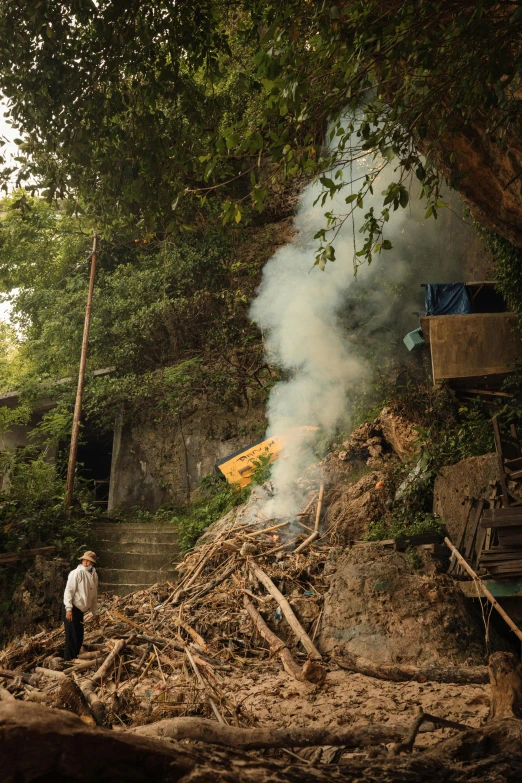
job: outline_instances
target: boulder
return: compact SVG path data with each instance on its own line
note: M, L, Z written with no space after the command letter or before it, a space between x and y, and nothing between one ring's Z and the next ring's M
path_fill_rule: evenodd
M327 653L337 648L369 659L378 664L407 663L481 664L485 662L484 629L479 618L470 613L458 585L447 575L436 572L435 566L420 572L414 568L407 554L388 549L378 544L369 544L346 550L332 550L325 571L329 576L330 585L324 599L324 610L318 642L322 652ZM491 628L490 649L507 648L498 639Z
M35 631L40 623L46 625L60 620L60 613L65 585L70 566L69 562L60 558L48 558L38 555L13 594L12 601L13 611L8 630L10 634L16 635Z
M389 407L385 407L374 422L373 427L374 430L380 430L384 439L389 445L395 454L403 461L411 457L415 450L415 441L418 437L418 433L413 424Z
M390 407L385 407L372 423L365 423L353 431L349 439L343 443L343 451L338 454L339 460L346 461L351 459L364 458L377 459L382 456L386 457L393 453L402 460L408 459L415 451L415 441L418 436L414 424L406 419L404 415L394 410Z

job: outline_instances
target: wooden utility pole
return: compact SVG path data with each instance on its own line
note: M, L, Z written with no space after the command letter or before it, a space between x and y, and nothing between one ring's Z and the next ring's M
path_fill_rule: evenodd
M76 398L73 419L66 487L65 510L68 515L72 506L79 434L85 375L87 353L91 316L91 312L97 257L97 245L98 237L95 233L93 243L89 286L85 316Z

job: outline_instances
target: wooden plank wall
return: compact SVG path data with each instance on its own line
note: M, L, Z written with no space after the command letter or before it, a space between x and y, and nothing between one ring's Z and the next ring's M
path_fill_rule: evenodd
M421 323L424 333L428 338L431 352L433 377L435 383L445 379L460 379L486 375L494 375L504 373L513 368L516 359L522 356L522 342L515 330L517 319L513 313L485 313L479 314L435 316L421 318Z

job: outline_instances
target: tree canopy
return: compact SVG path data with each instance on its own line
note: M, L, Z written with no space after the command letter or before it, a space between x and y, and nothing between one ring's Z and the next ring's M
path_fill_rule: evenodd
M522 3L516 0L499 4L494 0L404 0L347 0L340 2L303 3L297 0L225 3L221 0L129 3L43 0L26 3L13 14L9 2L2 0L0 14L0 89L9 101L10 115L24 137L17 162L19 182L41 187L48 198L71 196L107 231L131 223L137 230L168 233L194 224L203 200L217 191L225 219L239 220L245 199L261 210L268 191L266 161L272 161L278 176L323 174L325 195L350 185L345 216L330 215L318 259L322 264L334 257L331 241L341 220L364 204L364 196L374 177L351 184L350 164L363 155L378 153L377 167L393 164L398 175L386 194L383 214L364 213L368 240L361 252L365 259L388 246L382 234L389 210L407 205L410 176L421 179L428 214L435 216L441 204L439 187L442 175L464 190L468 159L457 142L470 128L501 149L520 136L520 103ZM327 150L322 143L329 122L334 145ZM337 162L337 179L324 174Z

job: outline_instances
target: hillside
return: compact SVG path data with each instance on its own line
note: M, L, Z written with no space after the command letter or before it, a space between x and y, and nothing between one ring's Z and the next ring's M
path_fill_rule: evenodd
M519 1L342 0L338 4L286 2L43 1L14 5L0 0L0 577L0 782L121 781L295 783L514 783L522 778L522 334L522 122L522 9Z
M103 776L112 763L122 776L127 764L113 756L120 741L136 755L148 748L158 781L171 779L163 769L173 740L197 740L188 760L193 775L209 775L221 756L205 753L205 742L228 747L229 780L246 779L234 767L245 763L259 774L277 774L290 781L300 763L319 780L370 780L374 774L386 780L425 780L444 774L444 780L478 780L489 760L500 769L514 746L505 721L501 739L490 707L498 699L496 678L488 684L487 656L491 667L512 665L511 643L493 625L486 636L481 613L471 611L458 586L446 573L449 551L442 555L431 545L412 546L404 552L386 542L361 540L394 497L390 479L414 444L411 423L386 409L374 423L358 429L340 452L333 452L299 478L307 503L295 520L265 520L259 506L274 489L270 483L253 490L249 501L213 524L178 568L180 580L102 602L100 628L87 617L86 643L79 659L66 666L61 658L62 630L15 638L0 655L0 673L4 678L2 719L9 732L26 731L35 750L32 759L47 771L78 779L69 763L38 755L43 735L53 740L65 760L71 732L97 748L96 774ZM393 743L407 739L420 708L425 717L411 762L403 761ZM386 459L357 479L353 459L374 448L377 440ZM20 700L76 712L82 722L71 723L62 712L46 722L39 706L21 712ZM468 742L489 744L483 762L464 760ZM32 774L24 759L10 746L11 768ZM105 745L110 734L89 733L96 724L116 731L116 745ZM382 434L393 420L395 437L388 442ZM140 737L153 738L157 745L139 745ZM512 754L509 764L513 770L518 762ZM248 759L237 752L241 748L249 752ZM314 524L320 535L313 541Z

